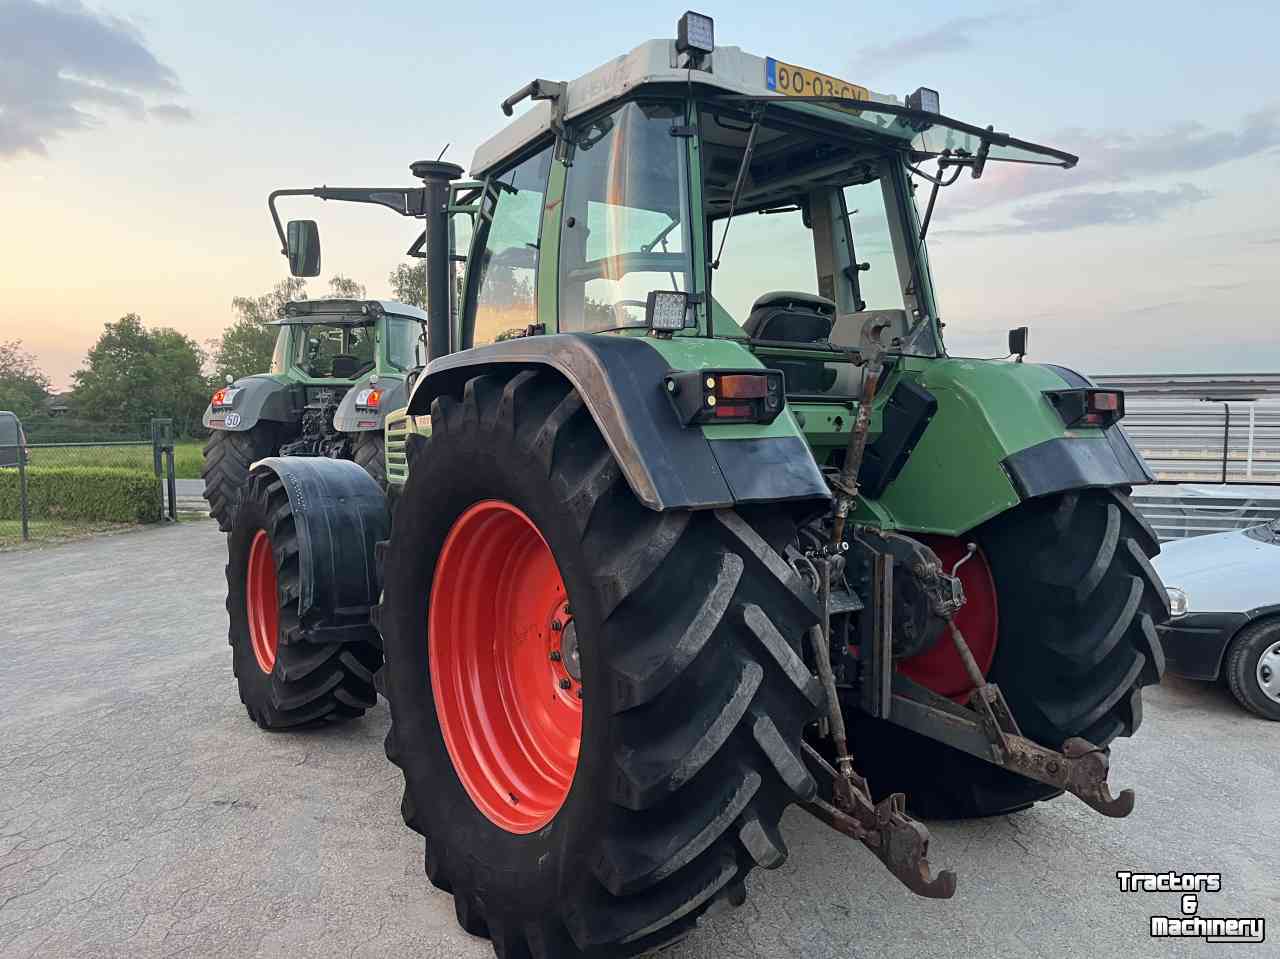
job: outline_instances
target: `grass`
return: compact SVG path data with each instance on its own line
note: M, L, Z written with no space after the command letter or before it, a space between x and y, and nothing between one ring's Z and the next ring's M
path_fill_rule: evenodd
M147 444L134 446L87 446L59 447L48 449L31 449L30 464L34 466L99 466L133 468L149 471L153 470L153 455L151 445ZM177 443L174 450L175 473L177 479L199 479L202 460L202 440L190 440Z
M87 521L57 521L32 519L29 523L30 543L22 541L20 520L0 520L0 550L5 550L70 541L101 533L134 528L134 524Z
M198 440L180 442L175 445L174 458L176 479L199 479L201 475L203 442Z

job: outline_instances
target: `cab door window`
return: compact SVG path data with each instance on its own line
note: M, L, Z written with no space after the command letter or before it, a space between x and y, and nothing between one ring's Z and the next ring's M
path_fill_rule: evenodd
M484 202L491 207L491 217L477 265L479 276L472 320L472 345L478 346L522 334L527 327L537 323L536 277L539 251L539 231L552 154L550 146L493 179Z

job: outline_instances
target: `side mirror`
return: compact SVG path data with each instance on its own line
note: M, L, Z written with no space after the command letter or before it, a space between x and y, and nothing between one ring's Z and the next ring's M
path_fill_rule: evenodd
M317 223L312 220L296 220L287 222L287 253L291 275L298 277L314 277L319 275L321 263L320 242Z
M1029 328L1024 326L1008 330L1008 347L1009 355L1018 357L1018 362L1021 362L1028 350L1028 342Z

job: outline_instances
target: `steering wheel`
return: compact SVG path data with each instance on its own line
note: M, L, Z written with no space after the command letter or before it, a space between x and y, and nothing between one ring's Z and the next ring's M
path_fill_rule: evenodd
M625 314L625 309L631 307L638 307L642 310L647 310L647 302L633 299L622 299L614 302L611 306L614 315L616 327L628 327L637 325Z

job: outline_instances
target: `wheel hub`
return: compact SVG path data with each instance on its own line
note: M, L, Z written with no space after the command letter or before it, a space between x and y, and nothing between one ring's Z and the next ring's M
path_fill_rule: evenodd
M487 499L471 506L457 518L442 547L432 584L428 617L428 643L430 680L443 739L460 782L479 811L494 824L513 834L530 834L552 821L565 801L574 778L581 741L582 706L578 641L565 586L549 546L530 516L510 503Z
M966 600L954 619L965 638L982 673L987 674L995 657L999 623L997 594L993 576L983 552L979 550L955 572L962 582ZM974 687L953 644L944 637L917 654L898 661L898 668L904 675L939 694L964 703ZM933 535L915 535L917 539L931 548L949 572L967 555L967 543L962 539Z
M564 628L561 641L561 660L566 671L574 682L581 682L581 670L576 625L572 620Z
M1265 651L1259 659L1256 672L1259 685L1263 693L1273 701L1280 702L1280 645L1276 645Z

